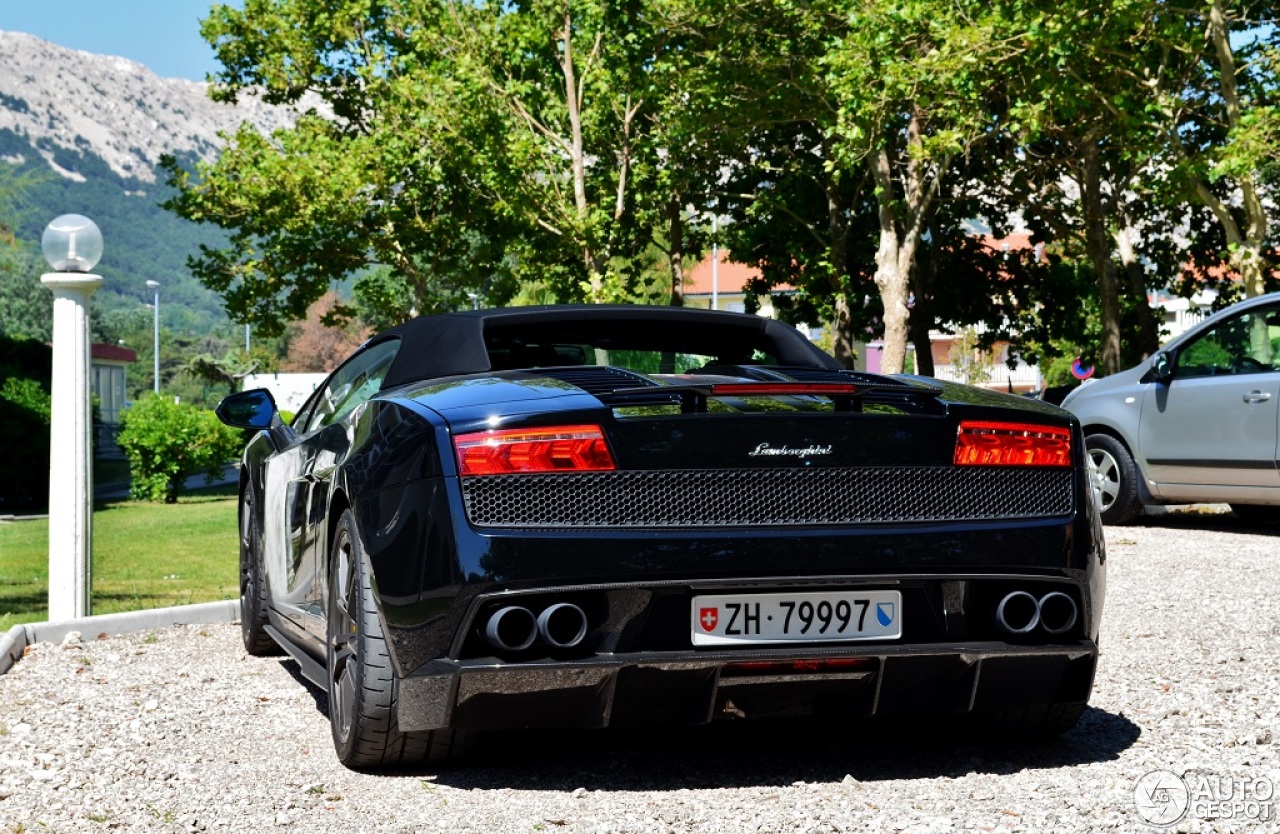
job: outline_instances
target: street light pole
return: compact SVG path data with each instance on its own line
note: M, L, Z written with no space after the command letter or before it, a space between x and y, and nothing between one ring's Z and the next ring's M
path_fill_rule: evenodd
M92 427L89 376L90 365L89 298L103 280L90 272L102 256L101 232L91 220L79 215L62 215L47 225L42 238L43 253L54 271L41 276L41 283L53 292L53 355L51 383L49 517L49 565L48 618L51 623L84 617L90 613L91 563Z
M159 325L160 319L159 282L152 280L148 280L145 285L154 291L153 318L153 358L154 362L153 373L153 386L155 395L160 394L160 344Z

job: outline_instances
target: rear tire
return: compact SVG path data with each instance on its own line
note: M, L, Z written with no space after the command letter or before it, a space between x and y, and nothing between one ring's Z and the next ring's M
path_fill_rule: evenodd
M282 653L280 648L265 629L269 623L267 590L263 570L261 540L255 515L251 488L247 486L242 496L240 526L240 613L242 640L247 653L252 656L276 656Z
M1101 497L1101 518L1104 524L1121 525L1130 522L1142 512L1142 506L1137 493L1138 468L1132 456L1122 443L1109 435L1095 434L1085 438L1086 449L1093 466L1092 476L1100 489Z
M369 565L356 530L354 514L348 509L342 514L335 531L330 562L327 635L328 709L334 743L339 760L349 768L360 769L445 761L461 752L467 738L460 732L447 730L413 733L400 732L397 719L398 681L388 652L371 585Z

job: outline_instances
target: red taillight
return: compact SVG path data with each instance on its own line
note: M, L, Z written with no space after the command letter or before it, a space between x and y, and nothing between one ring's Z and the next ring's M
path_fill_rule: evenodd
M974 421L962 421L958 431L953 462L957 465L1019 466L1041 466L1062 467L1071 466L1071 433L1067 428L1030 424Z
M453 439L461 475L467 476L499 474L574 471L609 471L617 469L599 426L579 425L543 428L496 430L459 435Z

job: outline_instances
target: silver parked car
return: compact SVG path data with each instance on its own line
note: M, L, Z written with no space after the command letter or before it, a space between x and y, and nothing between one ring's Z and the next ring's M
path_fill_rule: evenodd
M1280 521L1280 476L1278 438L1280 423L1280 292L1237 303L1213 315L1175 339L1140 366L1081 386L1069 394L1062 405L1080 418L1102 498L1102 519L1109 524L1123 524L1140 513L1144 505L1227 501L1238 516L1251 521Z

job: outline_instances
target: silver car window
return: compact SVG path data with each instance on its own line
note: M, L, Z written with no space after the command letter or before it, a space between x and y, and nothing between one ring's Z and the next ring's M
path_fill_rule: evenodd
M1249 374L1273 371L1280 360L1280 306L1252 310L1221 322L1184 346L1179 353L1177 377Z

